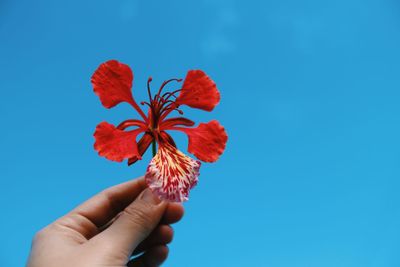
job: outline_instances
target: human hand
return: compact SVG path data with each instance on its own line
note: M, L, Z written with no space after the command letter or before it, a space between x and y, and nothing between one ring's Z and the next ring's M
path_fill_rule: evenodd
M135 267L144 266L148 267L159 266L167 258L168 252L167 244L172 240L173 231L169 224L179 221L183 215L183 208L181 204L161 202L147 187L143 178L139 178L107 189L93 197L66 215L57 220L37 233L33 241L30 255L26 267L118 267L122 266ZM131 256L142 252L144 254L130 261Z

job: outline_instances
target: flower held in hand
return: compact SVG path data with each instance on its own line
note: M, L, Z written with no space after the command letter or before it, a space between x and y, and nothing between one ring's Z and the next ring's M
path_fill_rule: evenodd
M181 115L180 105L185 105L211 112L219 102L220 95L214 82L201 70L189 70L180 89L170 92L164 92L165 86L172 82L181 82L181 79L171 79L164 82L159 89L157 93L153 96L150 89L151 78L148 79L147 86L149 101L140 103L148 107L147 116L134 99L131 91L133 79L133 73L129 66L114 60L110 60L100 65L93 75L91 81L95 92L99 97L104 107L111 108L122 102L128 102L139 114L141 119L130 119L122 122L116 127L108 122L102 122L97 126L94 134L95 140L94 148L98 151L99 155L113 161L121 162L127 158L130 165L141 159L146 150L153 144L153 157L147 169L145 178L148 185L161 199L180 202L188 199L189 190L196 185L199 175L200 161L191 158L178 150L174 141L167 131L174 130L184 132L189 137L188 151L204 162L215 162L224 151L227 140L227 135L223 127L215 120L205 123L200 123L197 127L193 127L195 122L183 117L176 117L168 118L171 112L176 111ZM136 137L143 134L138 142ZM156 152L156 142L159 146Z

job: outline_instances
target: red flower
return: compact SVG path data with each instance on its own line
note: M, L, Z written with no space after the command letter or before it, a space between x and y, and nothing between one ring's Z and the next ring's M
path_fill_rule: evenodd
M195 123L187 118L181 117L166 118L175 110L182 115L182 111L178 109L181 104L211 112L219 102L220 95L214 82L201 70L189 70L181 89L170 92L163 92L165 86L171 82L181 82L181 79L171 79L164 82L159 89L156 95L152 96L150 89L151 77L147 83L149 102L141 102L142 105L147 105L149 109L146 115L133 98L131 89L133 78L133 74L129 66L114 60L110 60L100 65L91 78L95 93L99 96L104 107L111 108L122 102L128 102L139 114L142 120L132 119L126 120L116 127L104 121L97 126L94 134L95 140L94 148L98 151L99 155L111 160L120 162L127 158L129 166L140 159L148 148L153 142L153 158L148 166L145 178L148 185L160 198L172 201L183 201L188 199L189 190L197 183L201 163L187 156L177 149L174 141L167 131L174 130L186 133L189 139L188 151L193 154L200 160L207 162L215 162L224 151L227 140L227 135L223 127L215 120L205 123L201 123L197 128L191 128ZM155 155L155 143L158 143L158 151ZM136 142L137 136L143 133L140 140Z

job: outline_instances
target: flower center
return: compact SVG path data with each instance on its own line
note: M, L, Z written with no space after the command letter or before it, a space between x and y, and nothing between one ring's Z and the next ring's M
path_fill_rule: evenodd
M180 89L163 93L163 91L166 85L174 81L176 82L180 82L183 80L174 78L163 82L158 91L156 95L152 96L150 85L152 81L152 77L149 77L147 84L147 89L148 93L149 101L142 101L140 105L146 105L150 108L148 116L149 118L149 123L148 127L151 132L155 135L159 134L159 125L162 120L167 117L170 112L175 111L179 112L179 114L183 114L182 110L178 109L179 105L175 101L177 94L183 89Z

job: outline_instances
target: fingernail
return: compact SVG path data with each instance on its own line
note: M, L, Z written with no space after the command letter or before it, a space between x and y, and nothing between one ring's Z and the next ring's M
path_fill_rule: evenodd
M141 199L148 203L155 205L159 204L162 201L148 188L147 188L143 191Z

